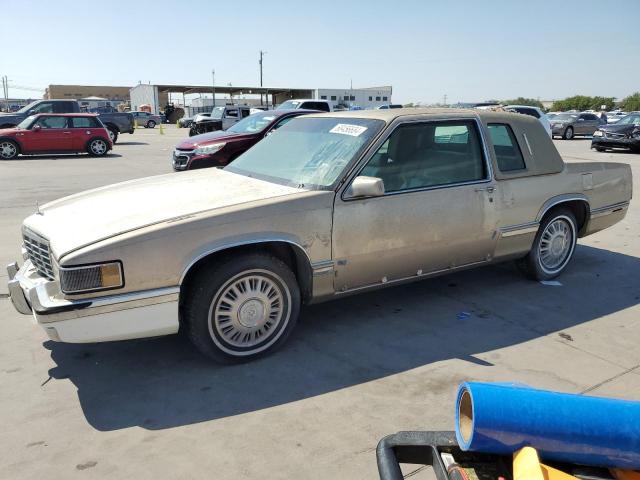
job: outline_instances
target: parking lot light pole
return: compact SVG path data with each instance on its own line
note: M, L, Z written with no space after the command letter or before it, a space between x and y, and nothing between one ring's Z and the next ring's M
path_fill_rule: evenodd
M259 53L259 58L260 78L260 86L262 89L263 85L263 56L268 52L260 50ZM261 106L263 103L263 95L262 91L260 95L261 97Z
M215 109L216 104L215 99L215 69L212 69L212 96L213 106Z

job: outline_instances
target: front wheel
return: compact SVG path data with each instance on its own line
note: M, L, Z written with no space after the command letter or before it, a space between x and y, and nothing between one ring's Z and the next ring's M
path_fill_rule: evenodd
M4 160L9 160L13 159L17 157L19 153L19 149L18 145L14 142L10 140L2 140L0 143L0 158Z
M546 215L541 224L530 251L527 256L517 262L519 268L530 278L536 280L550 280L560 275L571 259L574 252L577 239L577 224L574 214L567 208L558 208Z
M118 137L118 133L117 131L110 128L108 128L107 131L109 135L112 144L115 144L117 141Z
M150 120L147 124L147 128L155 128L156 124L156 122L152 120Z
M104 156L108 151L108 147L107 142L103 139L98 138L90 141L87 147L88 153L93 156Z
M606 150L606 148L597 146L595 147L594 147L596 151L601 152L605 152Z
M574 131L572 127L567 127L564 132L562 138L566 140L571 140L574 136Z
M221 363L235 363L250 360L275 350L283 344L295 326L299 314L301 301L300 291L295 276L289 267L278 258L264 254L249 254L228 258L208 268L204 267L193 276L188 285L182 305L183 319L187 335L195 346L206 356Z

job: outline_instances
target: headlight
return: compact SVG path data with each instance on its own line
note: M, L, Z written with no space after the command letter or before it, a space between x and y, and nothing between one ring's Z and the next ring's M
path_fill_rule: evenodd
M195 154L213 154L221 150L226 144L227 143L217 143L211 145L201 146L197 147L194 151Z
M637 138L640 139L640 130L636 130L632 132L632 136L633 138Z
M593 134L594 137L601 137L603 136L603 132L600 130L596 130Z
M121 262L110 262L108 263L74 267L60 267L59 272L61 289L63 293L68 294L120 288L124 285L124 280Z

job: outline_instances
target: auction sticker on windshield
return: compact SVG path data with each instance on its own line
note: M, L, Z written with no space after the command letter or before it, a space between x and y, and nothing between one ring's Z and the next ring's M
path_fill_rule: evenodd
M363 126L348 124L338 124L328 132L335 133L353 136L356 137L362 134L368 128Z

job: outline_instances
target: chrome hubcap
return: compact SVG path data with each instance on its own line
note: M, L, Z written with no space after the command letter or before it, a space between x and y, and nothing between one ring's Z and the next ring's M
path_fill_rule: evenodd
M110 130L108 130L108 133L111 140L113 143L113 139L114 141L115 136L114 132Z
M212 306L211 320L216 333L228 344L234 347L251 348L266 341L276 329L282 320L285 310L285 306L282 288L271 277L258 273L252 273L231 280L220 289L222 293L217 297Z
M573 243L573 235L571 226L567 220L559 218L548 224L542 235L539 248L539 258L544 269L551 271L556 270L564 264L571 251Z
M96 154L103 154L106 150L106 145L104 142L97 140L92 143L91 148L92 152Z
M16 151L16 149L15 145L9 142L4 142L0 143L0 155L4 158L11 158L15 155Z
M570 127L569 129L567 129L566 133L566 137L569 139L573 137L573 131Z

